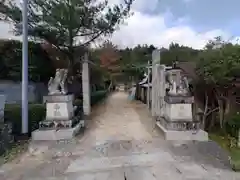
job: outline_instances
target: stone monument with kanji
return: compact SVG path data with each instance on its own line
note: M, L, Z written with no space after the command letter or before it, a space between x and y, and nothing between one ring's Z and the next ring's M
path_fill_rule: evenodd
M32 133L32 140L54 140L69 139L76 135L80 128L84 126L84 122L81 115L76 113L76 109L73 105L74 98L73 94L69 94L67 90L67 82L66 82L68 71L65 69L57 69L55 74L55 78L51 77L48 84L48 95L43 98L46 105L46 118L39 123L39 129Z

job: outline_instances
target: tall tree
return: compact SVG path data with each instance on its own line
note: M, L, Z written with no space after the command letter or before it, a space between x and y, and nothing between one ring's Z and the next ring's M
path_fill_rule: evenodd
M0 78L18 81L21 80L21 54L22 44L20 41L8 40L0 40L1 47L0 50ZM49 80L49 76L53 75L54 66L53 62L49 57L47 52L42 48L41 44L30 42L29 45L29 49L28 53L29 57L29 80L37 82L46 82Z
M113 70L119 67L119 61L118 63L120 57L118 51L117 46L112 43L109 41L105 41L101 47L100 48L100 57L99 57L101 62L101 66L109 70Z
M235 90L235 84L234 84L236 77L239 77L240 67L240 46L231 44L232 43L224 42L221 37L217 37L206 45L206 49L200 53L199 59L197 67L197 73L204 81L208 88L211 87L212 93L215 97L219 110L220 124L222 128L224 124L224 120L226 120L226 116L230 113L230 100L232 95Z
M83 47L87 46L98 38L113 33L117 26L126 18L130 15L130 8L133 0L124 0L123 4L110 6L107 0L100 1L96 0L30 0L28 6L28 17L29 35L39 40L44 40L58 49L67 55L69 62L69 67L71 67L75 62L74 54L76 45ZM0 20L13 23L15 26L14 32L18 35L22 33L22 25L21 27L22 18L21 14L22 8L12 0L2 0L0 3Z

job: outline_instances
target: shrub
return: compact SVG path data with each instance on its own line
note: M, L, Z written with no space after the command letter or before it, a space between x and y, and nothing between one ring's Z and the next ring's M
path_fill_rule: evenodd
M5 111L4 118L5 122L10 122L12 125L12 134L16 136L21 135L22 123L21 109L21 105L15 104L7 104L5 107ZM28 125L28 129L29 135L30 135L32 131L33 131L39 128L38 123L44 119L46 115L46 113L45 104L29 104ZM97 91L91 94L91 105L93 105L100 101L104 98L106 97L108 91ZM82 105L82 101L81 99L77 99L74 101L74 105L79 107L79 111L81 111Z
M5 122L9 122L12 123L12 131L13 135L19 135L21 134L22 124L21 109L21 105L16 104L12 104L10 105L6 105L5 108L5 112L4 116ZM38 128L38 123L44 119L46 114L45 105L43 104L29 104L28 123L28 131L30 136L30 133Z
M105 98L108 92L107 90L102 90L100 91L96 91L91 93L90 102L91 100L91 105L94 105L100 101ZM74 102L74 106L82 106L82 99L76 99Z
M97 91L91 94L91 105L94 105L100 101L105 98L108 92L107 90L103 90L101 91Z
M83 103L81 99L75 99L73 105L76 106L82 106L82 102Z
M226 122L226 132L231 136L237 139L238 139L238 135L240 127L240 114L236 114L232 116L229 121Z

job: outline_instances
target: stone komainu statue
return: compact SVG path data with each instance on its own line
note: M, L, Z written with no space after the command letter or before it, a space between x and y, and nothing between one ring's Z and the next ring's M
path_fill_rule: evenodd
M67 94L67 84L66 79L67 81L68 70L66 69L56 69L55 78L51 77L48 83L48 92L49 90L48 94L50 95L63 94Z

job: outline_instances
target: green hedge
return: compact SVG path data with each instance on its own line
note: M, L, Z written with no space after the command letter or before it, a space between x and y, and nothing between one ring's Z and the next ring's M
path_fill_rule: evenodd
M22 123L21 118L22 120L21 113L21 105L13 104L7 104L5 107L5 111L4 118L6 122L11 122L12 124L12 131L14 135L20 135L21 133ZM45 107L45 105L43 104L29 104L29 111L28 115L29 119L28 124L28 132L32 132L34 130L38 128L38 123L44 119L46 114Z
M101 91L97 91L92 93L91 96L91 105L94 105L106 97L108 92L107 90L103 90Z
M240 114L236 114L232 116L226 123L226 132L231 136L237 139L238 139L238 134L240 127Z
M20 135L21 133L22 124L21 109L21 105L13 104L7 104L5 107L5 114L4 116L5 122L11 122L13 127L12 131L14 135ZM37 129L38 129L38 123L44 119L46 115L46 111L45 106L44 104L29 104L29 121L28 128L29 136L31 132ZM106 97L108 91L97 91L91 94L91 105L93 105L100 101ZM74 105L77 106L82 106L82 100L78 99L77 99L74 101Z
M72 104L75 106L82 106L82 100L80 99L75 99L74 103Z
M94 105L106 97L108 92L107 90L102 90L100 91L96 91L91 93L91 98L90 96L91 104L92 105ZM75 106L82 106L82 96L80 99L76 99L74 103Z

